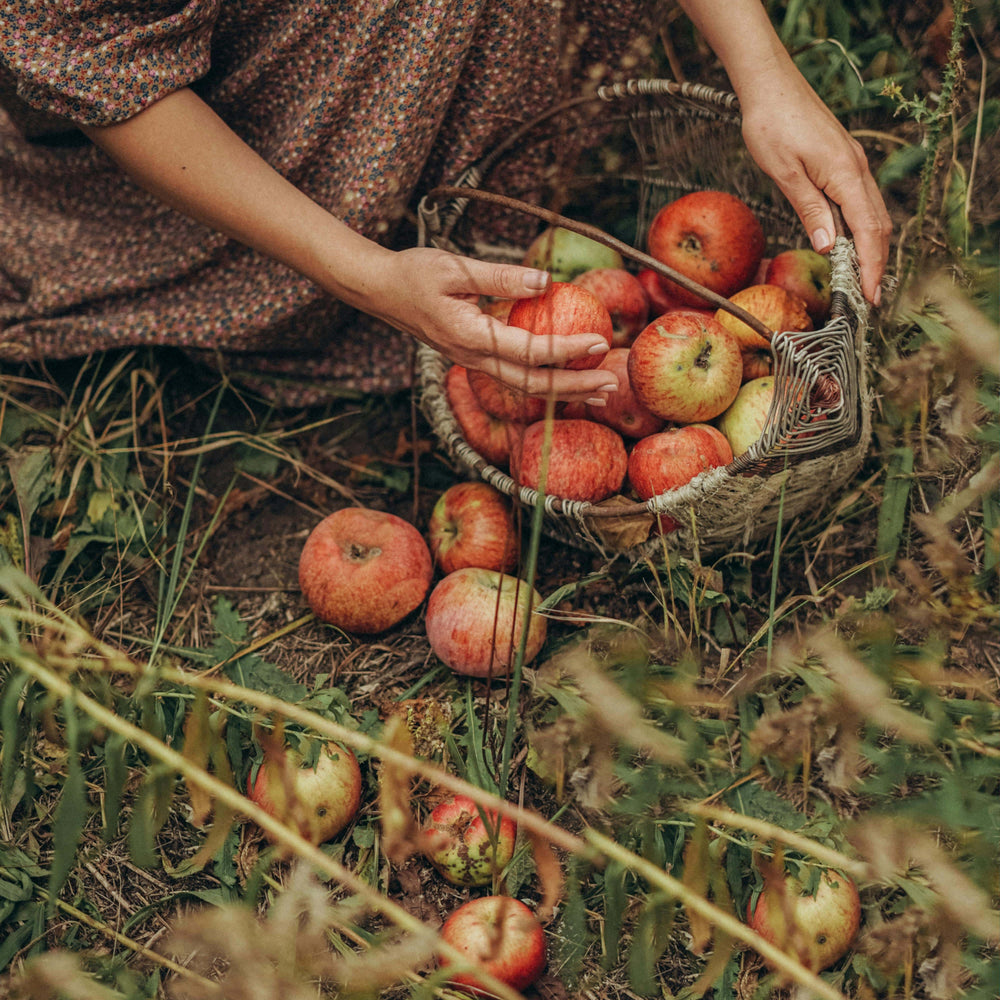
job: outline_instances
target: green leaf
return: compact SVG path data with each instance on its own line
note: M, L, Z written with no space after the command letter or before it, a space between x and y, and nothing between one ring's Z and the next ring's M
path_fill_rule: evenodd
M126 742L123 736L116 732L111 732L105 741L104 750L105 792L103 799L104 819L103 839L108 843L117 833L123 791L128 775L128 770L125 762Z
M47 449L21 452L7 460L20 511L25 523L36 510L42 501L51 491L53 480L53 470L51 453Z
M581 891L581 865L577 858L571 858L568 864L566 883L566 895L561 915L557 951L561 978L569 990L574 991L577 986L590 939L587 929L587 919L586 908Z
M618 862L613 860L606 866L604 874L604 892L603 953L602 966L605 970L609 970L618 964L621 937L626 910L629 900L626 888L627 869Z
M654 996L660 993L656 977L656 967L670 939L676 908L674 901L661 894L654 894L647 899L635 927L628 958L628 969L629 981L634 991L641 996Z
M877 541L877 554L889 561L895 558L903 535L914 466L914 453L910 447L902 447L891 450L889 457L883 501L879 511Z
M919 145L907 145L896 149L887 156L877 174L877 180L880 187L884 188L898 181L905 180L918 174L923 165L927 155L926 149Z

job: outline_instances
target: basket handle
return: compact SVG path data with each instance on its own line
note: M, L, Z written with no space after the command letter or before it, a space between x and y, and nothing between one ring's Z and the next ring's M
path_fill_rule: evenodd
M472 187L438 186L428 193L425 200L431 202L438 198L446 199L472 199L533 215L551 225L562 227L589 238L619 252L637 263L650 268L689 291L701 297L740 320L769 342L774 331L751 313L658 260L590 224L570 219L555 212L509 196Z

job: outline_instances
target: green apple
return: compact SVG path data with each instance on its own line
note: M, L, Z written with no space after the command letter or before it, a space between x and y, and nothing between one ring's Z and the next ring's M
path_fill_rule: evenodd
M549 271L555 281L568 282L589 270L600 268L624 268L623 257L615 250L587 237L562 227L549 227L537 236L525 253L522 263L527 266Z

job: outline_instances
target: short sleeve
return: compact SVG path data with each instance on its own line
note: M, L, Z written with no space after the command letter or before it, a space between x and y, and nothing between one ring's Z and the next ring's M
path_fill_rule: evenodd
M133 2L105 0L48 0L44 2L0 0L0 59L17 81L17 94L26 104L82 125L105 125L125 120L163 96L202 77L209 70L212 32L222 0L190 0L186 2Z

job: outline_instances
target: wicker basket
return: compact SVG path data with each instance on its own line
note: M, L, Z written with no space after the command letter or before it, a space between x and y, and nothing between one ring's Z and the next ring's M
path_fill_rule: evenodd
M663 551L664 544L687 555L738 549L773 532L780 519L821 509L858 470L870 440L870 404L865 361L868 310L860 288L853 242L840 233L831 252L833 299L830 321L812 333L776 333L771 341L777 387L763 436L729 465L704 473L690 483L641 503L620 496L596 505L537 494L485 460L466 443L443 390L448 361L428 347L418 348L417 369L421 407L446 451L473 476L480 477L528 507L544 504L546 532L575 546L638 559ZM731 191L752 206L762 222L771 252L808 243L785 199L750 159L742 142L736 96L701 86L647 79L601 89L597 98L606 104L597 118L579 115L587 100L568 101L516 132L444 194L435 191L420 205L421 243L487 259L520 261L524 247L500 242L484 242L469 221L471 202L493 199L484 186L509 151L534 143L556 149L573 130L597 128L605 139L612 128L627 128L635 148L635 168L616 173L615 180L634 189L635 233L643 234L658 207L692 189L711 188ZM641 252L609 236L606 241L643 266L657 266ZM653 531L657 513L668 514L680 527L665 537ZM551 212L519 202L523 212L551 221Z

